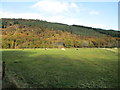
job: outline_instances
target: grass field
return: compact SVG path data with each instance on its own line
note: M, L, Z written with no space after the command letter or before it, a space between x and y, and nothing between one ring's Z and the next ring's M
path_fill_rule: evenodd
M2 58L6 63L6 75L4 80L3 81L3 87L9 87L14 84L16 87L23 88L23 87L30 88L79 88L114 88L118 86L118 54L116 50L112 51L103 49L91 48L81 48L77 50L73 48L74 49L66 49L65 51L58 49L50 49L46 50L42 49L35 49L37 50L31 49L22 50L8 49L10 50L4 49L2 51Z

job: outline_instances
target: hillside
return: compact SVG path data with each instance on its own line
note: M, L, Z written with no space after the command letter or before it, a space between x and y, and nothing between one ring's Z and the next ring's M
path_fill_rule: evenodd
M82 26L76 25L69 25L58 23L53 23L45 21L40 20L24 19L7 19L3 18L2 20L2 24L1 28L2 32L2 48L43 48L47 47L51 48L66 47L68 48L73 47L111 47L116 47L120 36L118 31L110 30L106 30L89 27Z
M39 20L35 20L31 19L27 20L29 19L7 19L3 18L2 21L2 27L5 27L9 24L18 24L25 25L29 27L37 27L42 26L46 28L51 29L65 31L71 32L78 35L89 36L104 36L109 35L113 37L120 37L119 31L120 33L120 31L108 30L101 29L97 28L88 27L77 25L70 25L58 23L53 23L45 21Z

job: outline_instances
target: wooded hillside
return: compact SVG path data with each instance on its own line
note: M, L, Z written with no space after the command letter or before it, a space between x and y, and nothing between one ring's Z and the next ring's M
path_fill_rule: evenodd
M78 48L85 47L117 47L118 45L118 40L120 40L120 38L119 31L110 30L106 30L89 27L82 26L76 25L69 25L58 23L53 23L45 21L40 20L24 19L9 19L3 18L2 21L1 29L0 29L2 32L2 48L53 48L64 47L69 48L74 47Z

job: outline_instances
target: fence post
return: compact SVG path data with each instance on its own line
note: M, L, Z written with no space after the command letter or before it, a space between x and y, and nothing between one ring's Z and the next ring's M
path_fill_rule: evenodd
M5 76L5 62L3 60L2 67L2 81Z

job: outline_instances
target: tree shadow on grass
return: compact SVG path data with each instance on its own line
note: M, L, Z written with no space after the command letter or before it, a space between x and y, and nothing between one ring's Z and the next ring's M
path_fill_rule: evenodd
M7 62L6 63L6 75L8 79L10 73L13 78L14 76L15 83L16 81L15 85L19 85L16 87L30 88L28 87L37 88L76 88L76 87L81 88L103 88L107 87L111 88L112 87L116 87L116 83L108 84L109 78L102 76L103 73L106 74L108 73L104 72L101 73L99 70L95 69L95 65L92 65L84 61L85 60L72 59L63 55L53 55L43 54L35 56L30 56L33 54L38 54L35 52L30 52L22 50L18 51L3 51L3 61ZM6 82L3 82L4 86L6 85ZM96 66L97 68L97 65Z

